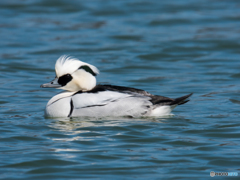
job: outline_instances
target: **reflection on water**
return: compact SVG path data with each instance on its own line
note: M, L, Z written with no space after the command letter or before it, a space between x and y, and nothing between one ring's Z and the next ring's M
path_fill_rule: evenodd
M82 117L62 118L56 118L52 119L51 118L52 122L49 126L65 132L74 132L79 133L78 129L80 129L86 127L103 127L120 126L131 123L135 123L139 124L147 122L150 122L163 123L169 119L167 118L173 117L173 115L167 115L169 116L164 116L165 118L150 117L146 118L137 118L117 117Z

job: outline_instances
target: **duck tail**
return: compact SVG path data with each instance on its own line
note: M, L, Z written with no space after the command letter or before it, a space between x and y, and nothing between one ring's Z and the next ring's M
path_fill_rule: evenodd
M194 93L190 93L190 94L184 96L174 99L174 101L172 101L170 105L181 105L186 103L190 100L187 99Z

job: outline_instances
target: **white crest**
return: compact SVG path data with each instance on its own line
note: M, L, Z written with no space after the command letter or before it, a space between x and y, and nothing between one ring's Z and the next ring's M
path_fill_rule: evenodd
M70 57L72 56L63 55L56 61L55 68L55 69L57 77L59 77L61 76L69 73L70 74L74 73L80 67L84 65L86 65L90 67L95 74L99 74L99 70L94 66L87 63L81 61L76 58Z

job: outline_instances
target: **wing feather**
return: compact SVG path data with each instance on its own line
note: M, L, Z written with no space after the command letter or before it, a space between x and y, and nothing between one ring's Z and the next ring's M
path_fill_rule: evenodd
M129 94L111 91L100 91L96 93L82 93L74 95L72 99L74 108L71 116L141 116L142 114L147 112L147 110L152 104L149 97L141 96L142 97Z

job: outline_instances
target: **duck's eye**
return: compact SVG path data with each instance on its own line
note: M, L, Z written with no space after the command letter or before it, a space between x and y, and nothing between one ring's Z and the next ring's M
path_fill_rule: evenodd
M66 74L64 75L60 77L59 76L58 83L63 86L64 86L69 82L72 80L72 76L70 74Z

